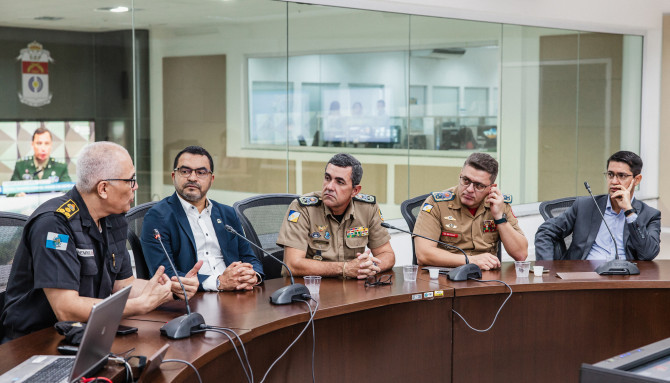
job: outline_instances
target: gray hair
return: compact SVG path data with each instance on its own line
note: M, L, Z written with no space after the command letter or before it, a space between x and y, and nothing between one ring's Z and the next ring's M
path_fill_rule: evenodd
M91 193L102 179L119 178L119 163L130 157L128 151L122 146L113 142L102 141L95 142L84 147L79 154L76 171L77 177L76 187L80 193Z
M343 168L349 167L353 168L352 169L351 177L353 186L359 185L362 179L363 173L363 169L361 163L353 156L349 154L345 153L338 153L331 158L326 165L326 170L328 164Z

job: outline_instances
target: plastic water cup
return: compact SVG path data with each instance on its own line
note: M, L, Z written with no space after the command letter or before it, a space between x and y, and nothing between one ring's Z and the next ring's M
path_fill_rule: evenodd
M439 275L439 269L435 269L437 268L433 269L429 269L430 280L431 279L438 279Z
M418 270L418 265L410 265L408 266L404 266L403 269L404 280L407 281L416 281L417 274Z
M311 295L318 295L320 290L321 276L306 276L302 279L304 279L305 285L308 289L309 290Z
M541 277L543 273L543 266L534 266L533 268L533 272L536 277Z
M528 278L530 269L530 261L515 261L515 265L516 273L517 278Z

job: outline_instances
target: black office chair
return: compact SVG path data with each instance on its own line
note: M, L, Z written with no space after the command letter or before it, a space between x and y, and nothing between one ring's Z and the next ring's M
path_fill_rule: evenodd
M126 214L126 219L128 223L128 243L132 251L135 264L135 272L136 278L143 279L150 279L151 277L145 258L144 258L140 240L144 216L149 209L160 201L151 201L131 208Z
M283 260L283 248L276 245L276 241L287 210L291 202L300 196L292 194L266 194L248 198L241 201L236 202L233 207L240 221L246 237L251 241L281 260ZM259 250L251 246L255 254L262 263L265 275L265 279L281 278L282 265L264 254Z
M4 309L5 295L6 289L9 279L14 256L20 242L24 226L29 217L21 214L6 212L0 212L0 314ZM0 326L0 340L4 335L4 329Z
M417 217L423 204L423 203L430 194L425 194L410 199L402 202L401 205L401 212L408 226L409 231L413 232ZM413 258L411 262L415 265L418 264L417 261L414 246L414 241L412 237Z
M551 218L559 216L572 206L576 199L576 197L568 197L564 198L542 202L539 207L539 212L545 221ZM572 238L572 233L569 236L565 237L563 241L554 242L554 259L563 259L563 255L567 252L567 248L570 246Z
M557 217L571 207L576 199L576 197L566 197L568 198L563 198L549 201L545 201L541 203L539 207L539 211L545 221L551 218Z

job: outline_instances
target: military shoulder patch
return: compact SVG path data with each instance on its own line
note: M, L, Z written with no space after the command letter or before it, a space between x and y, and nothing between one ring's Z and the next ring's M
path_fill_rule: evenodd
M511 204L513 199L511 194L503 194L503 199L504 203Z
M433 198L436 202L449 201L454 200L455 196L453 192L449 191L445 191L447 192L433 192L432 194Z
M353 197L353 199L358 201L372 204L376 203L376 197L372 195L369 195L360 193Z
M67 219L71 219L79 210L79 209L75 202L71 199L69 199L58 208L56 210L57 213L60 213L64 215Z
M315 206L319 205L321 201L318 197L314 196L302 196L298 198L299 204L302 206Z

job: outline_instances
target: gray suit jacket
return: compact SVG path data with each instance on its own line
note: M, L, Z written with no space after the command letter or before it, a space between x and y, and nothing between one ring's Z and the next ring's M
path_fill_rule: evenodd
M578 197L572 206L561 215L548 220L539 227L535 237L535 245L536 259L562 259L575 260L586 259L595 240L602 222L602 218L595 206L591 197ZM637 211L638 217L634 223L625 223L623 236L626 260L652 260L658 255L660 248L660 225L661 215L659 211L636 199L631 203ZM570 246L564 254L555 254L556 244L572 233L573 238ZM608 195L601 195L596 197L596 201L603 212L606 206Z

